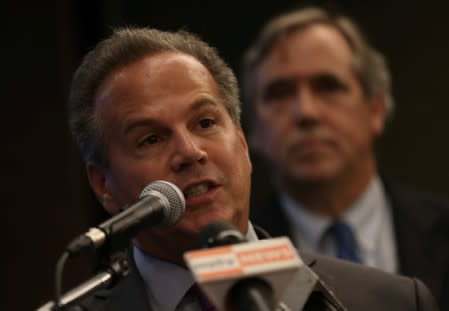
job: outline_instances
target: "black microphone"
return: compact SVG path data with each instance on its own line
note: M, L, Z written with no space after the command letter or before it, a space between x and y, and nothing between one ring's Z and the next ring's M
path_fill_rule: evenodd
M276 309L276 300L272 286L264 279L258 277L247 277L239 280L233 284L225 299L226 310L265 311L272 311ZM207 248L216 247L242 243L247 242L243 235L232 225L226 222L217 221L209 224L201 230L199 237L201 248Z
M149 184L144 188L136 202L121 212L96 227L91 228L85 233L73 240L65 250L72 256L78 255L100 247L106 243L117 245L121 245L137 234L141 230L146 227L155 226L170 226L176 224L182 215L185 209L185 199L183 193L176 185L166 181L156 181Z
M200 231L199 238L200 246L203 248L207 248L216 247L247 242L241 232L237 230L234 226L226 222L222 221L217 221L211 223L207 225Z

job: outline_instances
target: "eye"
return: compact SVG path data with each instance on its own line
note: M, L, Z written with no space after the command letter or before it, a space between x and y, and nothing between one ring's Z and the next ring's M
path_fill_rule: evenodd
M267 102L279 100L286 99L294 95L297 90L294 81L287 79L280 79L272 82L268 84L264 91L263 96L265 102Z
M202 128L208 128L212 127L216 124L215 120L207 118L203 119L202 118L199 122L199 126Z
M317 92L326 93L330 93L338 91L347 89L347 87L345 83L339 78L333 75L328 74L318 75L315 79L312 80L312 86Z
M161 140L159 136L155 134L151 134L153 135L148 135L140 144L140 145L147 144L154 144L160 141Z

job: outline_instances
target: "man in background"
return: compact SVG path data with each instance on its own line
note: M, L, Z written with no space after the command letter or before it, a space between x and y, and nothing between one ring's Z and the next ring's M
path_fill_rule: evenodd
M215 50L192 34L185 32L167 32L146 28L126 28L117 31L101 42L84 58L73 79L69 104L69 118L71 130L79 145L85 160L89 182L99 201L110 214L117 214L126 206L135 201L145 186L157 180L168 181L178 186L185 197L186 209L178 223L169 227L152 227L143 229L133 240L129 250L130 272L116 287L97 293L82 303L88 310L154 310L161 311L204 310L198 291L194 291L194 280L183 259L184 252L199 248L198 234L208 224L215 221L223 221L233 224L250 242L258 239L248 218L249 210L251 165L246 141L240 123L240 105L236 77ZM390 308L398 310L435 310L436 306L428 289L419 280L401 277L373 269L325 257L309 255L305 252L300 255L304 262L320 276L344 306L351 310L377 310ZM282 300L292 310L298 310L300 291L304 286L295 276Z
M394 105L390 87L390 75L383 56L368 43L352 20L346 17L332 14L318 8L308 8L287 13L268 22L245 55L243 67L243 91L250 115L250 143L256 153L266 160L271 170L272 182L276 191L275 197L251 209L251 219L275 236L288 235L301 249L338 257L393 272L423 279L439 300L442 309L449 309L449 208L447 204L433 197L406 191L391 184L381 177L378 171L375 154L375 142L383 133L386 121L392 117Z

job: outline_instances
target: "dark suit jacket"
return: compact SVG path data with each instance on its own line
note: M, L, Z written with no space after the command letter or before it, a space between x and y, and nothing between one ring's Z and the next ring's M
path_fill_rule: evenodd
M428 286L438 302L441 310L449 310L449 205L444 201L431 196L408 191L385 183L386 191L391 204L394 224L394 229L398 252L400 273L407 276L419 278ZM291 236L289 226L277 197L273 197L268 203L257 206L251 209L251 218L253 223L264 228L273 236Z
M385 273L375 269L318 255L305 253L300 255L304 262L315 271L326 284L335 294L342 304L349 310L377 311L382 310L438 310L435 301L426 286L418 280ZM138 311L151 311L149 306L144 288L144 283L133 267L130 274L114 288L97 293L82 303L76 310L117 311L129 310ZM294 307L297 298L300 285L299 280L295 279L288 287L288 293L284 302ZM317 308L312 308L308 310L324 310ZM298 310L293 308L292 311Z

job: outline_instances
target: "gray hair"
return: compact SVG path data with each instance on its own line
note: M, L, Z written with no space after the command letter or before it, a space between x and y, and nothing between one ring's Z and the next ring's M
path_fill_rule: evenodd
M85 56L74 75L68 102L68 116L70 129L78 144L85 161L91 161L103 165L107 165L108 161L104 131L101 121L96 114L95 97L99 87L111 73L145 57L167 52L181 53L192 56L205 66L216 82L218 91L233 122L240 127L240 104L237 80L232 70L219 55L216 49L210 46L193 34L185 31L167 32L149 28L138 28L128 27L116 29L110 37L102 41L91 51Z
M388 120L392 117L394 109L394 101L391 92L391 82L390 73L385 60L381 53L371 47L356 24L347 17L332 15L324 10L317 8L308 8L297 10L277 17L265 25L255 42L247 51L244 55L242 73L242 87L244 100L252 110L255 91L255 72L258 66L264 59L277 42L279 38L292 32L303 29L312 25L321 24L329 25L333 27L341 33L349 44L353 53L353 68L360 82L362 90L365 96L369 98L377 94L383 94L386 108L386 113Z

